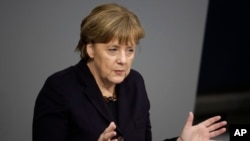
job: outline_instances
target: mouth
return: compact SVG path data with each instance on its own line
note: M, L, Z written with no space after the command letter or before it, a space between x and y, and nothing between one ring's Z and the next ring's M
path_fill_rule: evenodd
M114 70L114 71L117 75L121 75L124 74L125 71L123 70Z

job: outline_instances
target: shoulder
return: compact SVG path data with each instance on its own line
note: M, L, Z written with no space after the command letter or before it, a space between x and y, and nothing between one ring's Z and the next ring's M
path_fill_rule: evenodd
M136 71L138 70L131 69L131 70L127 77L128 80L139 81L144 81L143 77L140 72Z
M47 78L47 81L59 81L65 79L67 79L73 76L74 75L74 71L73 66L71 66L67 68L54 73Z
M45 82L45 85L50 85L51 87L51 85L55 87L63 87L73 83L77 81L77 73L75 69L74 70L74 66L71 66L69 67L54 73L47 78Z
M85 62L81 60L81 61L76 64L77 65L69 66L69 67L55 73L49 76L45 82L45 85L47 85L60 88L60 89L69 90L69 89L75 91L84 87L87 85L88 85L89 81L93 81L91 80L92 78L90 72Z
M144 79L140 72L136 71L138 70L131 69L130 72L126 78L123 83L127 85L130 85L136 87L145 87L144 80Z

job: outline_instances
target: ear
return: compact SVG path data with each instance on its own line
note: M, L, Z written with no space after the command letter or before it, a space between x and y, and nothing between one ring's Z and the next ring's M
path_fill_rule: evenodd
M86 46L86 50L89 57L92 59L94 58L94 53L95 55L94 51L94 47L93 43L88 43Z

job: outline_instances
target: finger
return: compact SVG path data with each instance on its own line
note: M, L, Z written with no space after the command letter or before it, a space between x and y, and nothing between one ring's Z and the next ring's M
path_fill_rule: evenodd
M105 129L101 135L101 138L105 140L109 140L113 137L116 136L116 132L114 131L116 128L116 126L114 122L111 122L107 128Z
M117 133L115 131L111 131L111 132L104 133L103 136L104 141L105 140L109 140L114 137L115 137ZM113 140L112 139L112 141L113 141Z
M207 127L216 122L220 120L221 118L221 116L215 116L213 117L208 119L200 123L201 124L202 124Z
M209 131L213 131L218 129L226 125L228 123L226 121L223 121L216 123L209 126L208 129Z
M116 128L116 126L114 122L111 122L107 128L105 129L103 133L107 133L115 130Z
M210 132L209 136L211 137L209 138L213 138L222 134L226 132L226 128L221 128L221 129L211 132Z
M184 128L185 129L192 127L193 123L193 121L194 117L192 112L189 112L189 114L186 122Z

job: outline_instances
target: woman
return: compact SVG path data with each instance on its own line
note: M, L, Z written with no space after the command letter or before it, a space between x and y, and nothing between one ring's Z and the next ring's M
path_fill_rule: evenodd
M150 107L142 76L136 71L131 68L132 63L135 56L136 47L140 39L144 37L144 31L136 15L127 9L117 4L105 4L95 7L90 14L82 21L80 39L76 50L80 52L81 58L80 62L77 64L54 74L47 79L37 98L34 112L33 127L33 141L111 141L121 140L132 141L152 141L149 111ZM168 140L189 141L196 141L207 140L225 132L225 128L219 129L227 123L223 122L216 123L220 118L219 116L211 118L196 126L192 126L193 115L191 112L181 135L177 138L170 139Z

